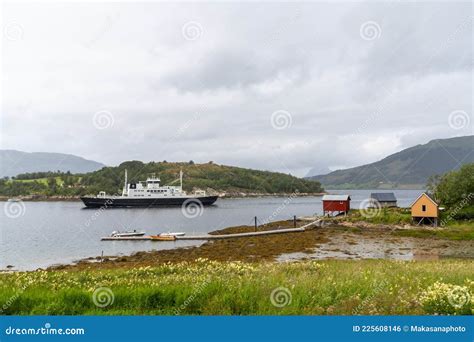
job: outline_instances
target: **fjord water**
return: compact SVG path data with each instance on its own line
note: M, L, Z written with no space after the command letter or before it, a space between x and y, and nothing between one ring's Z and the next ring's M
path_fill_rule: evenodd
M186 217L180 208L146 208L84 209L82 202L23 202L24 209L20 217L7 216L5 210L1 210L0 229L0 269L6 269L9 264L16 270L31 270L56 264L68 263L84 258L105 255L126 255L139 251L145 251L198 245L204 242L196 241L157 242L147 241L100 241L101 236L108 236L113 230L142 230L149 234L155 234L163 232L186 232L186 234L201 234L236 225L253 225L254 216L258 217L259 222L289 219L294 215L307 216L322 213L321 197L264 197L256 198L219 199L214 206L206 207L198 217ZM423 191L419 190L394 190L399 206L408 206ZM357 208L362 201L370 196L371 190L335 190L330 193L348 193L352 196L351 208ZM3 202L4 209L9 202Z

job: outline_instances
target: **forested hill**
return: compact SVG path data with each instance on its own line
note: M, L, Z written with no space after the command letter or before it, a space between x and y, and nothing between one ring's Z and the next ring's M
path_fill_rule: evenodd
M67 174L49 174L45 177L40 179L31 179L30 175L20 175L12 180L2 180L0 184L0 195L7 196L30 195L34 194L52 196L77 196L87 194L96 194L100 191L105 191L110 194L120 193L124 183L124 173L127 169L129 182L143 181L153 173L160 177L163 185L178 185L179 172L182 168L184 173L183 186L186 191L200 189L233 195L243 193L275 194L292 193L296 191L300 193L320 193L324 191L319 182L295 177L287 174L220 165L211 162L206 164L158 162L143 163L139 161L127 161L116 167L105 167L97 171L81 175Z
M290 193L296 190L300 192L323 192L319 182L309 181L286 174L266 171L262 171L230 166L220 165L214 163L198 164L190 163L152 162L145 164L139 161L123 162L119 167L107 167L84 176L82 183L92 190L97 191L101 189L112 192L122 188L124 180L124 171L127 170L129 181L134 182L146 180L149 175L153 173L160 177L162 184L169 184L178 179L180 170L184 172L183 187L187 192L197 188L202 189L213 189L217 191L273 193Z
M337 188L364 188L368 189L381 188L424 188L429 178L435 175L440 175L452 170L457 170L463 165L474 162L474 135L454 138L433 140L425 144L408 148L374 163L348 169L334 171L328 174L307 178L319 181L328 189Z

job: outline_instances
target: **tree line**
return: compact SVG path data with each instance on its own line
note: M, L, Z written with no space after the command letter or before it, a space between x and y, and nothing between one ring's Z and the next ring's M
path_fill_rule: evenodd
M131 161L123 163L116 167L106 167L94 172L83 174L75 174L59 172L38 172L19 175L11 179L5 178L0 180L0 195L7 196L35 195L58 196L79 196L87 194L96 194L100 191L105 191L110 194L120 193L124 183L124 171L128 170L128 181L133 183L146 180L151 174L159 176L163 185L177 185L180 170L184 171L184 190L191 191L198 189L211 189L221 192L290 193L296 192L305 193L319 193L324 191L320 183L316 181L307 180L295 177L289 174L257 170L221 165L211 162L203 164L196 164L192 161L183 163L157 162L144 163L139 161Z
M441 205L446 207L446 211L450 217L460 220L470 219L474 219L474 163L463 165L460 169L449 172L441 176L437 176L431 177L428 184L428 188L432 193L435 198Z

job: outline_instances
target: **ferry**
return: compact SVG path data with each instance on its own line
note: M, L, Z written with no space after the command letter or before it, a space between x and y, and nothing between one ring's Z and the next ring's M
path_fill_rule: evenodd
M125 180L123 189L121 195L108 195L102 190L97 196L83 196L81 199L86 207L93 208L133 207L147 207L170 206L203 206L212 205L217 200L218 196L213 196L207 195L205 191L197 191L192 194L188 194L184 191L182 186L183 182L183 172L180 170L180 186L170 186L172 185L160 186L161 180L153 175L146 180L136 183L128 183L127 176L127 170L125 170Z

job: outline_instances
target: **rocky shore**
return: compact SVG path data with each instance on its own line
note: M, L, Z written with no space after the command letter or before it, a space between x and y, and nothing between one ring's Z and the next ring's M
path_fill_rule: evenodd
M414 231L411 227L399 227L380 225L359 225L352 223L345 223L339 224L329 221L326 225L307 230L299 233L272 235L209 241L199 246L147 252L139 252L129 256L106 256L85 259L71 265L62 265L51 267L51 269L65 269L72 270L95 269L133 268L145 266L154 266L169 262L192 262L197 259L202 258L218 261L273 262L314 259L384 259L407 260L429 260L449 257L474 259L474 240L459 241L433 237L422 237L400 236L399 232ZM210 234L228 234L254 231L254 227L246 226L238 226L215 231ZM258 230L271 230L281 228L293 228L293 221L278 221L261 226ZM298 219L297 226L302 226L308 222Z

